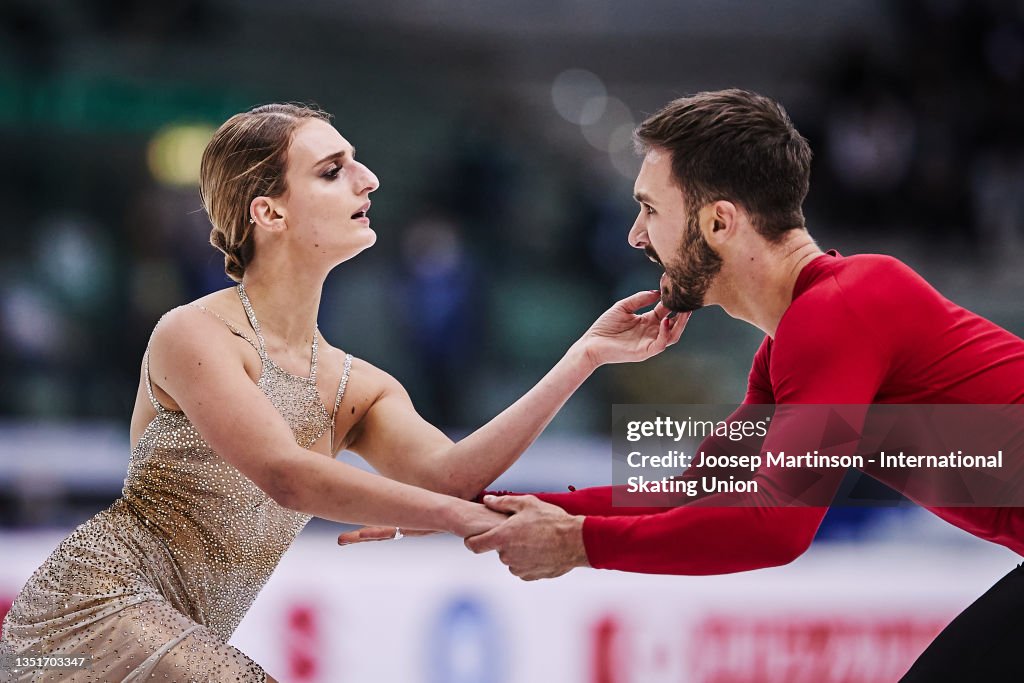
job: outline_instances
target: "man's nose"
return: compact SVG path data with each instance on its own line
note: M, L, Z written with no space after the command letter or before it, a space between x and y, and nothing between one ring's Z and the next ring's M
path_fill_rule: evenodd
M648 244L648 241L646 231L640 226L640 222L638 219L631 228L628 234L627 239L630 245L635 248L642 249Z

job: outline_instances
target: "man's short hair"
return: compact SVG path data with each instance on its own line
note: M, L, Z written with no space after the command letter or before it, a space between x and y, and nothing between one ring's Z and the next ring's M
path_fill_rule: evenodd
M756 229L769 241L778 242L789 229L804 227L802 204L809 187L811 151L807 142L795 128L783 107L772 99L744 90L731 89L697 94L674 100L640 124L635 133L638 150L643 153L656 146L671 153L673 179L682 191L689 211L695 211L710 202L723 199L739 204L749 215Z

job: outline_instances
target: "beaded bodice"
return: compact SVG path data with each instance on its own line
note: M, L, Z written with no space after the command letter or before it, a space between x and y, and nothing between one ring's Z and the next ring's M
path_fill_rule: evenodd
M308 521L310 516L283 508L208 446L184 412L168 410L156 400L150 383L147 353L144 363L146 388L157 413L132 451L121 498L112 509L130 512L166 549L178 575L173 593L181 593L179 609L227 637L234 630L290 544ZM330 428L333 453L333 417L324 406L316 386L318 335L314 329L309 377L299 377L280 368L267 354L259 323L243 286L239 285L238 293L255 334L256 342L229 324L233 332L253 344L263 363L258 385L291 427L297 444L307 449ZM341 402L351 365L351 356L347 356L333 412Z

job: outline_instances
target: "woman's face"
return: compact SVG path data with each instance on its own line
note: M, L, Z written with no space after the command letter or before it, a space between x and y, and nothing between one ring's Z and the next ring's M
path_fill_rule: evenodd
M278 199L290 236L298 239L302 248L311 250L313 255L323 255L338 263L352 257L377 241L367 213L370 207L369 194L380 186L377 177L364 165L356 160L354 147L329 123L316 119L311 119L300 124L294 131L288 154L286 174L287 191Z

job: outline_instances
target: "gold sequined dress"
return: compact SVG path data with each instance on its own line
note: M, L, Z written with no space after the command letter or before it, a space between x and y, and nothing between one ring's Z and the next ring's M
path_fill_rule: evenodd
M25 584L3 623L2 640L10 653L90 655L91 667L78 670L37 669L12 671L18 681L265 681L263 669L227 642L288 547L310 518L280 506L209 447L183 412L168 410L156 400L149 380L148 351L144 359L146 389L157 413L132 451L121 497L67 537ZM263 363L258 385L292 428L297 443L306 449L330 429L333 453L333 415L329 415L316 389L318 335L314 329L309 378L296 376L277 366L267 355L259 324L242 285L237 289L257 341L225 321L233 332L253 344ZM347 384L352 358L347 355L333 410L336 414Z

